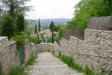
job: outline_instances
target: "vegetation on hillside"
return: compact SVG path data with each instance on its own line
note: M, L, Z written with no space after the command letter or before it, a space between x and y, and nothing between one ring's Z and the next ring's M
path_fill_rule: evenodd
M87 26L87 24L88 18L93 17L95 17L108 16L112 15L112 0L81 0L75 7L74 17L73 18L69 23L69 24L73 26L81 29L85 29Z

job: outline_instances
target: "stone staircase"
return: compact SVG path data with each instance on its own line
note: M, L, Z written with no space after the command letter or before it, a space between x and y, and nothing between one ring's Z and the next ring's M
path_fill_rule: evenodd
M77 71L70 69L67 65L62 62L57 58L53 56L50 52L44 52L46 53L42 53L38 54L38 56L37 60L36 60L34 65L33 66L29 66L29 67L25 69L28 74L31 75L85 75L82 73L78 73Z

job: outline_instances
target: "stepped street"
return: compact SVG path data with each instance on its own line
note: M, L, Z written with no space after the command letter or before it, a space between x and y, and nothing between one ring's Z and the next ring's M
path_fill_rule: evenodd
M32 66L28 66L30 67L26 68L26 73L27 71L29 75L85 75L82 73L78 73L77 71L70 69L67 65L60 61L61 60L55 57L49 52L45 52L43 53L38 54L38 56L36 57L38 57L34 65Z

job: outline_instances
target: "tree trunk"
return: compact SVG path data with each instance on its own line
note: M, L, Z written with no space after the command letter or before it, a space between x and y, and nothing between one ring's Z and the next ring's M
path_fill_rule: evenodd
M54 35L52 30L52 43L54 43Z

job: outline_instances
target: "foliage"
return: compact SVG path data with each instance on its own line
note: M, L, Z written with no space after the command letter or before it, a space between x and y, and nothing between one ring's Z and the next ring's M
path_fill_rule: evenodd
M55 26L53 21L52 21L49 27L51 32L52 32L52 43L54 43L54 33L53 35L54 30L54 26Z
M58 56L58 58L59 58L70 67L77 70L77 71L82 72L82 67L81 67L75 63L74 63L72 58L67 56Z
M48 37L50 38L47 38L47 43L52 43L52 37Z
M3 3L1 3L3 6L2 10L6 11L8 13L12 16L15 17L17 13L17 12L21 12L24 13L24 12L29 10L30 7L29 6L25 6L25 4L27 1L31 1L29 0L2 0L1 2Z
M8 74L9 75L28 75L26 74L28 73L24 72L24 68L18 67L14 68L11 68Z
M75 63L71 57L65 56L59 56L57 57L71 68L77 70L79 72L85 73L87 75L111 75L111 73L109 72L104 71L106 70L102 70L101 73L96 72L90 69L89 67L85 66L84 68Z
M8 36L9 38L13 36L14 34L15 28L14 21L13 17L12 17L8 14L7 14L3 16L2 21L2 26L3 24L2 29L2 36Z
M112 0L104 0L104 4L106 5L105 11L106 9L106 15L108 16L112 15Z
M32 59L31 57L25 65L25 67L33 65L36 59L36 57L32 57Z
M60 27L60 25L56 26L54 26L54 31L57 31L55 32L59 31Z
M36 43L34 44L39 44L39 40L38 37L29 37L29 42Z
M109 8L108 4L109 5L108 1L110 0L81 0L75 7L74 18L68 23L71 25L81 29L85 29L87 26L87 24L88 18L93 17L107 16L112 15L112 11L110 12L108 12ZM105 1L107 2L104 2ZM112 10L112 7L111 8Z
M11 38L11 40L15 40L17 43L17 48L19 49L20 48L25 44L26 40L25 41L26 37L25 35L15 35L15 36Z
M61 56L61 52L59 52L59 56Z
M2 65L0 61L0 75L4 75L2 72Z
M59 30L57 34L57 37L60 41L61 40L63 36L62 33L63 30L67 30L71 29L70 26L66 25L68 26L60 25Z
M23 31L25 32L21 32L21 34L13 36L13 37L9 39L12 40L13 40L17 42L17 47L18 49L22 47L26 42L31 42L37 44L39 43L38 35L37 37L32 37L31 34L33 34L29 31Z
M2 20L0 16L0 37L2 32L2 27L1 20Z
M38 25L38 29L39 27L38 31L41 31L40 20L39 18Z
M2 0L2 1L0 1L0 6L2 6L2 8L0 7L0 20L1 20L1 17L3 21L4 21L4 18L7 22L3 22L3 24L0 24L0 25L3 25L3 26L0 26L0 32L1 32L2 36L8 36L9 38L12 37L13 35L16 34L18 30L18 33L19 33L24 30L25 22L24 22L24 14L21 13L24 13L25 11L29 11L29 9L30 7L29 6L25 6L25 4L27 1L30 1L30 0ZM7 22L10 22L9 25L8 25L5 27L5 25L3 25L5 23L6 24ZM7 31L7 32L4 32L4 30ZM3 16L3 14L7 14ZM8 18L9 16L10 18ZM3 29L2 31L1 29ZM5 16L8 15L8 16ZM8 29L8 32L7 29ZM10 23L12 23L10 24ZM4 34L6 34L4 35ZM2 17L3 17L3 18ZM5 17L5 18L4 17ZM7 18L6 17L7 17ZM7 19L7 20L6 19ZM9 20L8 19L9 19ZM7 20L8 20L8 21ZM1 23L1 22L0 23ZM3 28L2 28L3 27ZM10 31L9 30L10 30ZM10 34L10 35L9 35Z
M25 25L24 15L21 13L17 13L17 18L16 22L18 34L19 33L23 31L24 31Z
M35 23L35 33L37 33L37 25Z
M51 32L55 31L54 30L54 26L55 26L53 21L52 21L49 27Z
M22 67L11 68L8 74L9 75L27 75L27 73L23 70L27 67L33 65L36 59L36 57L31 57L22 69Z

